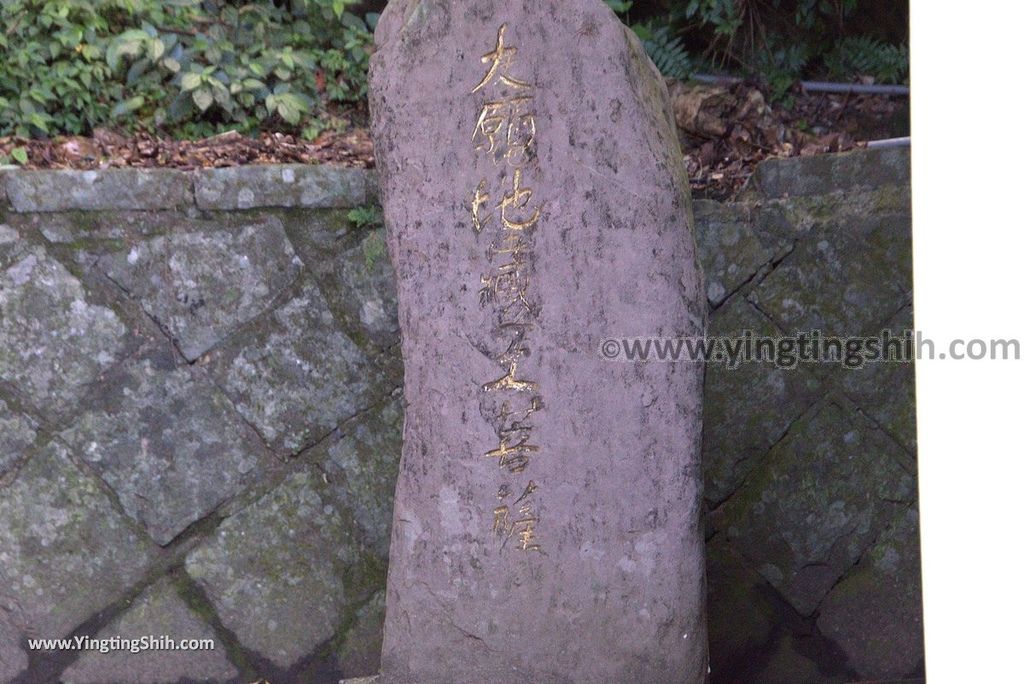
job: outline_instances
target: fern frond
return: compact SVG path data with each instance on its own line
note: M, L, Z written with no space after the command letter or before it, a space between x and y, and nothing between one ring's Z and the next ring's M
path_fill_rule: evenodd
M683 80L689 77L693 70L691 58L683 46L681 37L674 37L671 30L667 25L652 29L648 28L640 34L646 51L663 76L679 80Z
M824 64L833 78L848 79L860 76L870 76L880 83L904 83L909 69L909 54L906 45L895 45L882 43L874 39L866 37L852 37L841 40L831 52L824 57Z

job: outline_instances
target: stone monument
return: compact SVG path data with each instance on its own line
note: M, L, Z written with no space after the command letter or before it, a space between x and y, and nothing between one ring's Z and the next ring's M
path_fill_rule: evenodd
M703 682L707 673L700 455L702 366L691 363L617 363L606 360L601 341L628 335L679 337L703 334L705 302L695 251L687 180L663 81L638 40L600 0L392 0L380 20L370 75L374 138L391 257L397 273L407 403L390 554L382 667L382 682Z

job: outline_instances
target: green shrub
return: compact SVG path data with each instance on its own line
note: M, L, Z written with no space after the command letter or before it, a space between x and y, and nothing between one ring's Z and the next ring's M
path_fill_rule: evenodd
M876 82L896 84L905 82L909 71L909 55L907 47L884 44L867 37L853 37L840 40L833 50L824 57L824 64L831 78L846 80L864 76L871 76Z
M674 36L669 26L659 26L655 27L649 24L639 24L632 28L643 42L647 54L665 77L680 80L688 78L691 74L693 69L689 54L683 46L681 37Z
M343 110L364 107L375 14L360 17L353 12L358 0L0 0L0 135L45 137L60 134L89 134L97 127L111 127L128 132L147 131L180 137L203 137L230 129L246 133L267 128L292 130L312 139L327 127L344 125ZM906 82L907 48L858 34L837 40L865 0L695 0L636 4L628 0L604 0L626 20L635 13L644 19L633 26L654 62L665 75L682 80L696 70L725 69L761 78L771 99L782 98L797 78L819 76L841 79L869 76L880 82Z
M2 0L0 19L6 28L0 35L0 135L88 134L94 127L115 125L126 130L150 130L192 137L206 135L230 128L247 132L266 126L301 128L311 136L329 119L330 106L358 102L365 94L372 25L347 10L357 0L294 0L280 7L271 2L245 3L216 0Z
M844 80L868 76L879 82L896 83L905 82L908 71L907 48L864 35L844 35L852 25L863 31L872 26L881 9L891 14L893 7L878 0L719 0L689 0L682 2L663 1L647 5L646 19L632 27L644 40L649 53L664 75L680 79L694 70L737 72L761 81L771 100L783 99L798 79L822 77ZM633 14L632 3L605 1L627 19ZM858 15L858 10L868 6L875 11Z
M378 227L383 225L383 215L379 206L371 204L353 208L347 214L348 220L354 225L356 229L366 229Z

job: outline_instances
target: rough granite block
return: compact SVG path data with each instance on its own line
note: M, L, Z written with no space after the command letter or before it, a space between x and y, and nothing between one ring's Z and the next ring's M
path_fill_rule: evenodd
M826 194L838 188L876 188L886 185L910 185L910 147L895 147L864 150L786 159L769 159L758 165L745 188L745 192L759 194L765 198Z
M849 684L851 680L846 672L823 672L818 661L814 658L814 654L803 653L800 647L800 641L795 635L786 633L781 637L764 665L750 681L759 684Z
M38 427L33 419L11 409L4 400L0 398L0 477L24 456L25 451L35 440Z
M262 207L303 207L310 208L355 207L368 203L374 198L373 183L366 170L332 165L261 165L204 169L194 172L197 205L204 210L235 210Z
M141 579L153 555L153 547L123 519L93 476L84 474L71 462L68 450L58 442L53 442L23 465L16 480L0 490L0 608L24 634L48 638L61 637L93 614L115 601L130 587Z
M867 208L845 205L845 216L836 215L825 223L821 230L807 236L747 297L787 333L820 331L827 336L860 336L876 333L881 324L910 301L912 288L910 226L909 214L875 214Z
M306 282L296 296L260 321L254 333L214 351L209 358L209 366L219 385L231 398L240 414L259 431L264 440L278 453L293 454L323 438L339 424L373 403L381 372L355 343L339 329L316 285Z
M0 182L4 182L13 209L18 212L48 212L72 210L159 210L183 208L193 204L191 179L187 173L172 169L107 169L86 171L70 170L17 171L0 174Z
M720 535L709 542L707 549L708 604L708 624L711 662L716 681L743 681L735 675L743 671L752 659L770 642L781 619L772 603L767 597L766 581L749 567L745 560Z
M917 510L910 508L900 514L856 567L836 585L822 603L817 623L823 634L838 643L859 675L865 679L889 679L921 673L924 656L920 548Z
M329 447L325 469L338 483L338 495L341 501L350 508L362 532L364 543L382 558L387 558L391 534L394 489L401 455L403 414L402 401L398 396L360 416L356 423L345 427L345 435Z
M741 490L713 514L715 525L758 572L774 586L802 615L810 615L834 584L852 566L894 516L916 498L916 478L899 465L902 448L864 418L837 404L829 401L819 410L800 419L768 456L766 463L750 477Z
M107 654L97 651L87 651L61 675L63 684L109 684L113 682L144 682L148 684L176 684L181 681L198 682L227 682L235 679L240 673L227 659L225 646L217 639L212 628L191 611L167 579L159 581L136 598L125 612L95 635L97 639L139 640L151 637L181 640L213 640L213 650L140 650L134 654L131 650L112 650Z
M341 650L338 656L338 665L344 677L370 677L379 672L385 608L385 592L382 590L377 593L363 606L357 611L353 625L345 632Z
M328 487L319 474L301 472L292 475L267 495L221 524L215 535L187 557L186 570L210 597L223 624L237 635L243 645L285 669L291 666L336 632L349 612L366 601L380 586L380 578L367 576L350 514L329 497Z
M117 494L125 510L143 524L156 542L165 546L181 532L263 475L270 457L255 431L241 420L226 397L197 369L187 366L175 367L173 360L157 353L111 371L104 384L94 389L88 409L60 434L92 466Z
M387 253L383 229L371 231L353 248L343 253L332 265L333 277L326 282L331 286L324 296L332 296L332 305L343 311L347 319L360 326L370 340L380 348L394 346L399 340L398 307L394 272Z
M718 306L730 295L757 273L759 269L769 263L777 252L782 248L781 244L765 244L751 219L751 209L744 204L726 203L705 200L694 202L694 214L697 246L704 275L708 299L712 306Z
M274 299L297 278L302 263L291 247L279 218L264 216L235 229L176 232L133 243L121 251L101 256L97 266L133 298L139 301L144 310L174 338L183 355L191 362L218 344L239 326L269 309Z
M31 246L23 239L18 231L11 225L4 223L0 223L0 269L5 269L20 258Z
M908 469L916 470L917 437L916 432L915 374L913 361L907 362L886 362L868 363L860 368L840 371L840 382L844 392L850 398L885 431L904 447L907 453L905 464ZM883 326L894 335L903 335L905 331L913 329L912 307L907 306Z
M128 329L113 310L91 302L81 282L58 262L36 246L0 273L0 379L12 383L40 410L50 415L61 414L80 398L91 382L116 362L123 352L128 338Z
M708 364L705 376L705 417L703 435L703 463L705 483L705 497L713 508L731 495L748 474L760 464L769 448L781 438L787 429L824 391L823 383L804 366L788 369L778 367L769 362L747 362L735 367L722 363ZM711 315L709 334L717 338L742 340L745 331L760 336L776 336L781 334L774 325L741 298L735 298Z
M27 667L28 662L27 653L19 646L23 636L16 627L10 623L5 612L0 608L0 680L7 682L14 680L18 673ZM0 593L0 601L4 600Z
M297 252L316 280L332 311L357 343L373 351L391 347L398 343L397 300L394 272L387 252L383 228L354 228L344 211L292 211L286 216L286 229Z

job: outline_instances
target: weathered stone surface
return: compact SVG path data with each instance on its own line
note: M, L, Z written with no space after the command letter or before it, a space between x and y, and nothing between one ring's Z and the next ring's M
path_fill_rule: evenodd
M121 252L103 257L99 262L100 268L142 305L145 311L173 335L183 355L191 361L215 346L240 325L267 310L276 296L295 280L302 263L291 248L279 219L264 217L258 221L235 230L214 230L206 232L179 232L142 241Z
M191 182L187 173L170 169L108 169L87 171L61 170L7 172L0 175L0 181L5 183L12 207L19 212L46 212L66 210L149 210L172 209L186 206L192 203Z
M756 676L756 684L848 684L849 677L839 673L826 673L821 671L818 664L812 657L800 652L797 638L787 634L782 637L768 661Z
M839 187L825 194L764 200L756 195L752 200L757 223L757 232L764 234L765 239L774 238L789 242L798 239L810 238L819 232L840 227L856 238L862 238L886 222L895 222L907 231L904 237L909 238L909 215L911 208L910 186L886 185L875 189L855 189Z
M907 451L906 466L912 470L916 468L916 414L914 362L880 362L866 364L861 368L842 371L841 382L844 392ZM894 335L903 335L904 331L913 329L912 310L907 306L884 326Z
M789 159L772 159L759 164L749 182L747 188L769 198L826 194L837 188L877 188L886 185L901 185L910 187L910 148L876 149Z
M133 243L141 239L160 234L174 233L200 225L200 213L197 208L183 212L171 210L155 211L125 211L109 210L93 211L73 210L45 213L13 214L8 217L8 222L25 235L36 233L42 235L48 242L79 247L100 243L109 247ZM238 221L230 221L231 217L224 217L213 229L228 226ZM91 254L88 263L92 263L96 257Z
M75 429L79 410L86 410L94 417L103 412L104 402L94 399L119 390L130 368L138 368L142 358L130 353L140 342L138 335L152 338L156 333L136 301L129 301L99 272L86 271L99 260L107 265L160 235L173 242L183 235L229 234L234 241L247 226L256 226L267 237L233 243L203 255L200 246L191 247L195 262L203 260L212 281L224 282L218 272L235 258L234 250L271 265L263 267L268 274L278 272L292 263L280 257L288 248L274 224L279 220L302 264L303 277L315 280L340 329L379 365L389 364L386 383L366 389L359 407L382 406L388 393L401 381L400 350L388 330L373 328L374 317L364 317L362 299L392 302L378 286L387 278L388 258L379 258L379 243L373 230L353 228L346 209L273 208L238 211L200 211L197 207L151 211L77 209L42 213L17 213L0 205L0 276L32 254L46 266L69 263L69 272L63 270L58 280L65 284L56 289L30 279L7 293L29 321L38 321L32 332L21 332L16 345L8 334L0 348L0 356L9 351L16 356L16 368L22 368L20 353L29 354L24 339L45 348L56 362L50 367L59 369L49 379L56 387L67 381L65 368L82 381L72 392L39 389L33 397L25 388L30 386L5 375L0 378L0 393L7 405L0 408L0 461L14 466L0 464L0 494L13 485L23 498L35 493L36 484L19 484L25 476L38 483L45 496L50 482L39 474L46 468L24 471L19 465L31 463L48 439L48 433ZM886 256L876 261L884 268L856 266L856 261L865 259L860 246L889 230L891 249L909 249L909 194L904 181L908 175L906 154L901 152L903 169L888 169L872 160L877 154L870 150L843 157L808 158L779 162L778 186L803 187L807 189L767 198L751 188L741 207L705 202L695 202L700 255L708 273L708 291L716 280L731 288L729 278L750 273L765 251L781 247L771 258L823 283L794 286L802 280L767 280L768 288L793 289L790 299L826 311L828 320L872 321L863 332L875 333L879 327L892 327L897 319L910 323L910 309L897 299L885 303L858 296L844 302L840 293L847 287L846 279L894 277L902 283L901 291L910 294L909 260L901 256L897 274L886 274ZM805 374L779 371L766 366L758 370L752 364L731 372L717 366L708 369L708 388L704 410L709 478L706 488L709 502L717 506L739 485L734 501L730 501L714 516L713 525L722 525L727 507L743 499L745 487L764 488L760 471L777 469L775 454L767 454L768 448L791 426L790 434L802 440L821 441L821 434L793 422L807 400L832 391L841 400L849 416L862 416L861 424L880 437L887 435L904 448L896 450L883 438L884 449L869 438L866 453L853 459L858 464L883 453L900 462L908 473L915 472L914 450L912 365L879 364L857 371L842 371L837 368L801 366L817 378L819 390L794 380ZM879 653L871 639L851 639L842 644L847 656L831 651L815 650L824 639L818 636L810 618L800 618L755 570L769 566L787 567L793 554L787 543L756 557L739 556L750 540L727 540L727 528L721 528L710 542L708 579L711 598L713 680L720 675L726 681L761 681L760 672L798 682L810 669L807 661L815 663L824 682L835 674L832 664L877 658ZM379 560L387 527L388 478L394 478L394 461L386 455L397 428L374 409L342 423L338 432L301 458L322 465L328 479L324 494L353 507L351 530L357 543L365 545L370 561ZM272 312L299 292L302 283L286 284L249 318L219 330L213 338L225 350L246 349L256 359L273 331L283 331ZM140 576L132 572L114 574L107 584L97 585L97 596L84 608L82 598L67 602L68 617L58 597L34 607L35 593L23 602L32 608L32 615L54 614L48 621L65 629L128 593ZM332 636L316 645L310 661L298 664L284 678L315 679L321 673L347 671L336 653L347 653L348 662L363 662L349 653L344 634L363 623L351 610L364 604L359 600L345 608ZM22 638L30 631L41 636L54 636L54 630L38 630L31 620L12 621L16 614L0 611L0 681L8 681L23 665ZM745 299L752 290L756 295L763 272L773 270L770 265L743 286L711 315L712 332L719 334L753 320L765 325L766 318ZM86 329L80 338L64 312L72 310L65 294L61 294L63 286L71 285L85 303L95 308L85 312L102 322L100 312L111 309L128 332L112 335L104 325ZM793 244L815 246L830 233L841 233L851 248L836 255L840 263L852 256L855 268L840 265L838 280L821 277L821 260L814 249L786 254ZM79 487L72 487L63 509L69 517L79 514L93 526L97 523L95 507L116 518L121 510L110 487L103 487L102 495L115 506L106 505L103 498L86 497L82 505L73 502ZM761 534L779 536L785 528L801 534L812 524L781 505L767 511L759 522ZM548 247L553 259L570 257L589 268L591 262L630 252L616 244L590 254L586 248ZM54 567L62 582L81 582L68 571L59 570L63 561L52 553L52 547L20 552L25 559L40 554L39 568ZM852 160L859 176L840 173L826 184L814 176L822 169ZM40 525L57 514L44 505L26 512L8 502L2 510L41 520ZM138 434L156 423L160 411L171 413L171 407L155 408L140 419L144 424L127 428ZM876 473L869 468L864 473L849 471L850 487L869 487ZM192 527L189 548L210 540L209 524ZM252 570L248 581L274 587L282 576ZM741 648L741 637L756 645L756 652L730 656L729 663L722 663L722 652ZM0 562L0 605L8 606L7 564ZM479 290L481 273L469 273L461 282L471 297ZM198 379L195 384L185 384L197 395L192 402L217 392ZM434 198L436 177L413 182L426 197ZM151 392L144 401L157 396L165 371L155 366ZM54 673L36 671L23 674L25 681L54 681ZM214 357L200 356L193 369L209 376ZM571 314L582 319L593 318L595 308L584 302ZM147 271L139 270L139 278L163 277L165 261ZM872 552L868 550L847 574L858 578ZM869 624L863 614L850 611L844 617L850 625ZM612 108L598 101L595 115L606 121L612 115ZM442 273L448 261L423 254L422 258ZM869 514L886 524L892 511L884 506ZM486 68L475 53L467 49L465 64ZM593 141L573 133L578 145L596 153ZM739 608L724 614L714 606L725 599ZM228 513L242 505L240 501L218 506L217 515ZM601 173L622 179L591 159L584 161ZM779 613L770 617L763 600L766 592ZM76 448L67 450L78 463L86 450L76 443ZM189 466L191 472L199 473L211 463L207 459ZM835 526L830 528L835 539L846 539L846 528ZM762 638L767 623L773 628L772 640L767 646ZM901 312L887 322L876 319L901 306ZM442 394L436 386L424 384L425 390L434 399ZM301 381L292 377L286 393L298 392ZM104 351L109 352L113 364L94 363ZM493 492L483 491L480 495L493 511ZM870 581L864 579L863 593L878 585L874 573ZM436 362L451 364L459 355L447 353ZM423 224L441 235L447 235L438 222ZM636 333L631 324L608 334ZM276 380L269 381L264 396L273 397ZM8 316L0 325L9 332L16 329ZM378 574L368 592L382 586L383 574ZM863 679L851 671L842 677L842 682ZM608 148L618 137L605 134L601 139ZM849 428L842 420L831 423L844 434ZM731 560L716 554L719 547L730 549ZM537 201L553 201L535 186ZM831 593L819 607L824 616L832 598ZM874 286L855 285L854 291L874 292ZM209 433L222 439L228 431L219 427ZM766 310L775 318L775 305L765 299ZM869 596L862 601L865 611L875 605ZM475 405L467 420L478 420L479 410ZM129 416L110 415L109 421L127 421ZM420 542L426 548L438 540L433 536ZM578 228L573 226L565 239L571 243ZM278 191L268 185L258 186L269 195ZM187 393L177 385L169 397ZM158 346L170 352L170 345L157 338ZM32 379L34 373L23 369L22 379ZM99 543L109 538L96 536L87 543ZM306 425L308 416L299 416L295 423ZM295 183L280 190L286 198ZM590 209L586 219L601 222ZM480 250L487 248L489 241L480 237ZM77 559L71 566L87 564L89 559ZM518 53L514 67L518 70L523 53ZM62 196L54 190L52 202L61 201ZM53 304L58 300L68 304L66 310ZM715 429L719 447L711 447ZM728 669L739 660L742 670ZM847 586L846 576L838 581L841 588ZM779 376L785 381L785 388L779 389ZM481 382L492 379L479 372ZM886 616L878 620L889 629ZM44 240L53 244L40 251ZM188 316L187 307L181 307L182 317ZM263 673L276 681L277 673ZM534 363L537 357L524 360L524 364ZM449 305L442 299L437 310ZM76 597L87 590L78 586ZM234 473L217 474L229 479ZM167 248L168 260L175 248ZM434 509L443 505L438 497ZM468 197L458 200L467 206ZM435 144L432 150L447 148ZM128 529L117 522L116 529ZM897 677L895 672L881 678ZM491 199L500 199L494 190ZM567 197L577 190L567 189ZM268 476L278 477L276 469ZM0 203L5 192L0 188ZM627 225L640 223L617 221ZM145 486L138 489L145 496Z
M802 615L809 615L833 585L850 568L895 515L916 497L916 480L898 464L901 448L865 419L830 401L814 413L802 417L770 454L766 463L715 515L715 525L748 560Z
M923 657L921 574L917 510L909 509L899 515L857 566L831 591L822 604L817 624L824 634L840 645L859 674L866 679L885 679L911 675L919 671Z
M225 649L209 626L192 613L167 580L162 580L136 598L126 612L98 633L95 638L130 640L167 637L179 642L183 640L214 640L214 650L140 650L136 653L126 650L111 651L105 654L97 651L87 651L63 673L61 680L64 684L108 684L112 682L145 682L149 684L175 684L182 681L197 682L226 682L238 676L239 672L227 659Z
M5 223L0 223L0 269L5 269L12 263L21 257L28 248L28 244L22 239L18 231L10 225Z
M294 453L322 438L340 423L368 405L370 390L378 380L378 371L368 358L338 327L319 290L313 284L305 283L297 295L268 316L260 333L239 343L219 349L212 355L210 364L219 383L234 401L237 409L260 433L266 442L279 452Z
M714 306L718 306L730 295L757 273L759 269L768 264L781 246L762 243L751 219L749 207L739 204L729 204L711 201L696 201L694 205L694 215L699 256L704 274L708 300Z
M87 385L117 360L126 341L128 329L111 309L90 302L81 283L58 262L46 255L41 248L33 248L0 274L0 379L12 383L41 410L57 415L80 397Z
M344 253L335 267L338 291L347 293L346 297L338 302L349 320L357 322L378 347L389 347L397 343L399 339L397 296L395 289L395 274L388 258L383 228L369 232L353 249Z
M111 602L141 577L151 557L151 547L123 521L96 481L79 471L69 458L68 451L56 441L52 443L22 466L15 481L0 492L0 574L0 613L6 611L11 621L26 632L46 638L59 637Z
M315 278L331 310L357 343L374 351L392 347L398 342L397 301L394 274L387 253L383 229L357 229L352 226L345 211L307 212L290 212L286 228L296 250Z
M708 626L711 663L714 681L743 681L744 671L753 657L770 642L774 632L781 620L773 605L766 597L765 580L752 570L722 537L718 536L708 544L707 553L708 597Z
M26 448L35 440L37 427L34 421L29 417L14 411L0 398L0 476L21 459Z
M226 210L249 209L256 207L353 207L365 204L375 196L375 185L370 172L362 169L330 165L316 166L291 164L287 165L261 165L203 169L195 172L195 189L197 205L202 209Z
M338 479L338 497L350 509L361 530L364 543L382 558L387 558L390 543L394 492L402 446L402 412L401 399L395 398L359 417L358 423L346 429L346 435L328 448L329 459L325 465L327 472Z
M175 367L174 359L155 353L109 373L106 383L95 391L89 409L60 434L101 476L117 494L124 510L140 521L155 540L164 546L187 527L242 490L263 472L268 456L257 434L240 420L225 397L193 367Z
M715 506L732 494L747 475L760 464L769 448L781 438L789 426L813 403L823 390L821 381L801 365L787 370L766 362L746 362L735 367L722 363L709 364L705 377L705 416L703 439L703 462L705 482L705 496L711 505ZM736 298L714 313L710 322L710 334L715 337L742 338L745 330L759 336L775 336L782 334L773 324L741 298Z
M701 333L706 303L688 216L688 187L664 85L638 41L600 0L446 3L429 0L389 2L378 26L371 73L374 138L391 255L397 272L407 407L392 539L382 673L384 682L500 681L556 681L570 674L579 681L702 682L706 675L699 456L701 368L695 364L625 364L601 360L601 339L617 335L692 335ZM486 278L507 262L515 276L488 290ZM523 316L522 337L499 324ZM506 463L484 454L500 447L504 435ZM539 451L514 450L525 436ZM485 102L508 103L488 110L475 134ZM472 221L475 196L481 230Z
M854 336L874 334L881 324L910 301L911 267L910 218L907 214L874 211L873 202L889 201L888 195L896 194L908 199L910 191L907 187L896 192L880 191L856 197L858 203L853 203L851 197L837 196L825 198L812 211L806 207L800 210L807 220L821 223L824 227L806 237L764 280L748 297L787 333L821 331L823 335Z
M331 500L321 478L304 472L294 474L257 502L225 521L218 529L214 538L187 556L186 569L210 597L223 623L236 634L243 645L254 650L286 669L334 634L350 607L368 599L365 577L360 577L362 553L354 537L354 525L348 513Z
M26 668L28 664L28 659L26 654L19 646L22 636L19 632L7 619L5 611L0 607L0 680L7 681L13 680L17 674Z
M385 610L385 591L380 591L356 613L354 625L346 631L341 651L338 657L339 667L346 677L368 676L375 675L379 672Z

